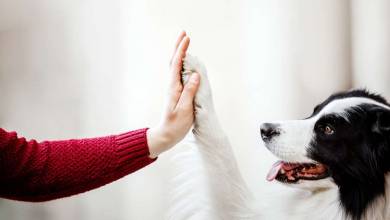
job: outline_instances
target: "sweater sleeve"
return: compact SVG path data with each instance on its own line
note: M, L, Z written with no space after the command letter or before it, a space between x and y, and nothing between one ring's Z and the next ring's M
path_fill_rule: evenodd
M121 134L104 137L74 140L50 141L38 142L34 140L27 141L25 138L17 136L16 132L8 132L0 128L0 197L17 200L39 202L70 196L90 190L99 187L116 180L141 168L151 163L156 159L149 158L149 151L146 136L146 128Z

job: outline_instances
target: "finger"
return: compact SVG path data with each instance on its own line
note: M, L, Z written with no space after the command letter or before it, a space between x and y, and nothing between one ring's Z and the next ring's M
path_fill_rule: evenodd
M189 45L190 40L188 36L185 36L181 42L178 48L174 58L173 63L171 70L171 75L172 73L171 80L170 91L170 95L168 103L168 109L171 110L175 109L176 106L181 95L183 88L183 86L181 82L181 73L183 62L183 58L184 58Z
M170 60L170 64L171 64L173 59L180 44L186 35L186 32L185 31L181 31L176 41L174 49L172 56Z
M181 96L183 90L183 86L181 84L177 84L179 85L171 86L169 93L169 97L167 105L168 111L173 111L175 108Z
M185 56L190 43L190 38L187 36L186 35L180 44L173 60L172 67L172 85L179 84L181 84L181 73L183 62L183 60Z
M176 109L185 109L185 110L189 109L193 109L193 104L194 98L199 87L200 83L200 75L197 73L193 73L190 78L188 82L185 86L182 93L177 105Z

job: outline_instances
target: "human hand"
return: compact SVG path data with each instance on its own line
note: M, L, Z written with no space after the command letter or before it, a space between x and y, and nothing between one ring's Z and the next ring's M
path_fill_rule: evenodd
M163 152L169 149L183 139L190 129L194 120L194 108L193 104L194 98L199 86L200 78L199 74L196 73L191 75L189 82L184 87L181 81L181 74L184 57L189 46L190 40L184 31L183 31L178 38L172 58L171 57L170 69L172 76L169 90L168 99L162 119L158 126L151 128L147 131L147 140L151 159L156 157Z

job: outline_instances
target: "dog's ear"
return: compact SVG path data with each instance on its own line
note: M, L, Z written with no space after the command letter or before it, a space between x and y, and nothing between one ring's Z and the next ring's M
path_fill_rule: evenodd
M373 132L374 132L385 135L388 134L390 134L390 110L379 107L376 107L372 109L372 111L374 114L374 122L372 126L372 128Z
M384 158L384 166L387 171L390 171L390 160L386 159L390 157L390 110L380 107L374 107L371 112L373 117L372 126L372 131L382 137L375 149L376 149L379 155Z

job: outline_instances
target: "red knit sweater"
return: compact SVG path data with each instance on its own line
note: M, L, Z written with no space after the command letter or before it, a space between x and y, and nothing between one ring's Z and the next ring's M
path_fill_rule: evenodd
M118 135L96 138L74 140L52 141L46 141L39 143L34 140L28 141L24 138L20 137L14 132L8 132L0 128L0 197L17 200L38 202L50 200L68 196L84 192L101 186L116 180L141 168L155 161L149 157L149 153L146 136L146 129L141 129Z

